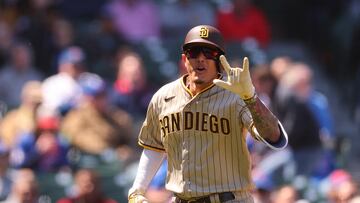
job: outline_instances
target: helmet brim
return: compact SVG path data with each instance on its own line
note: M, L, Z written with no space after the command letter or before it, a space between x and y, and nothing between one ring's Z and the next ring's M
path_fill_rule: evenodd
M202 39L195 39L191 41L190 41L186 44L183 45L183 51L185 51L185 50L195 46L202 46L212 48L214 48L220 51L222 53L220 54L225 54L224 50L223 50L216 44L210 41Z

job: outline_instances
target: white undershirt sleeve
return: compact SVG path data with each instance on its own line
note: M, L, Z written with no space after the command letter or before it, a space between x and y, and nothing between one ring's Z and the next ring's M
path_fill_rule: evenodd
M151 181L160 167L166 155L165 153L154 151L155 150L144 149L140 158L139 164L136 177L134 181L133 186L129 189L128 196L129 196L134 193L145 194L146 191Z
M259 135L256 128L254 128L255 133L255 137L259 140L266 144L266 145L272 149L276 150L280 150L285 148L287 146L288 142L288 136L282 125L280 121L278 121L278 125L280 130L280 136L279 140L275 143L271 143Z

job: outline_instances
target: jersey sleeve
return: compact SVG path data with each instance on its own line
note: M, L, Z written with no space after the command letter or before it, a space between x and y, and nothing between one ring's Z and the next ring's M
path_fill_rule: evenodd
M248 108L245 107L241 114L242 121L247 129L251 135L255 140L260 141L267 145L269 147L273 149L278 150L282 149L286 147L288 143L288 136L282 125L280 121L278 122L278 126L280 130L280 137L278 141L274 143L268 141L263 138L258 132L254 124L252 116Z
M156 97L154 96L150 102L148 108L146 117L141 128L138 140L138 144L146 149L155 150L155 151L164 152L165 150L161 140L160 124L158 120L158 117L156 101Z

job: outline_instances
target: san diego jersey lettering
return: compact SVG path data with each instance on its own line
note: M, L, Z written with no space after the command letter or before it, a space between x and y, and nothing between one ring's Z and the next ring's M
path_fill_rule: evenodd
M201 131L205 132L210 131L211 133L228 135L230 132L230 124L229 119L222 117L219 118L218 116L209 114L208 113L198 112L184 111L186 112L179 112L170 114L165 116L159 120L161 128L162 136L166 136L170 133L173 133L178 131L187 130L191 131L192 130Z

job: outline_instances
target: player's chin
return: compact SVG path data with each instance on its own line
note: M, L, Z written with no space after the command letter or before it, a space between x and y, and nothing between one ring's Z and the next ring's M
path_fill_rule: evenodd
M194 83L200 85L200 84L204 84L205 82L205 81L199 78L198 78L194 80Z
M197 73L194 73L191 77L191 79L190 79L193 83L198 84L202 84L207 83L208 77L206 75Z

